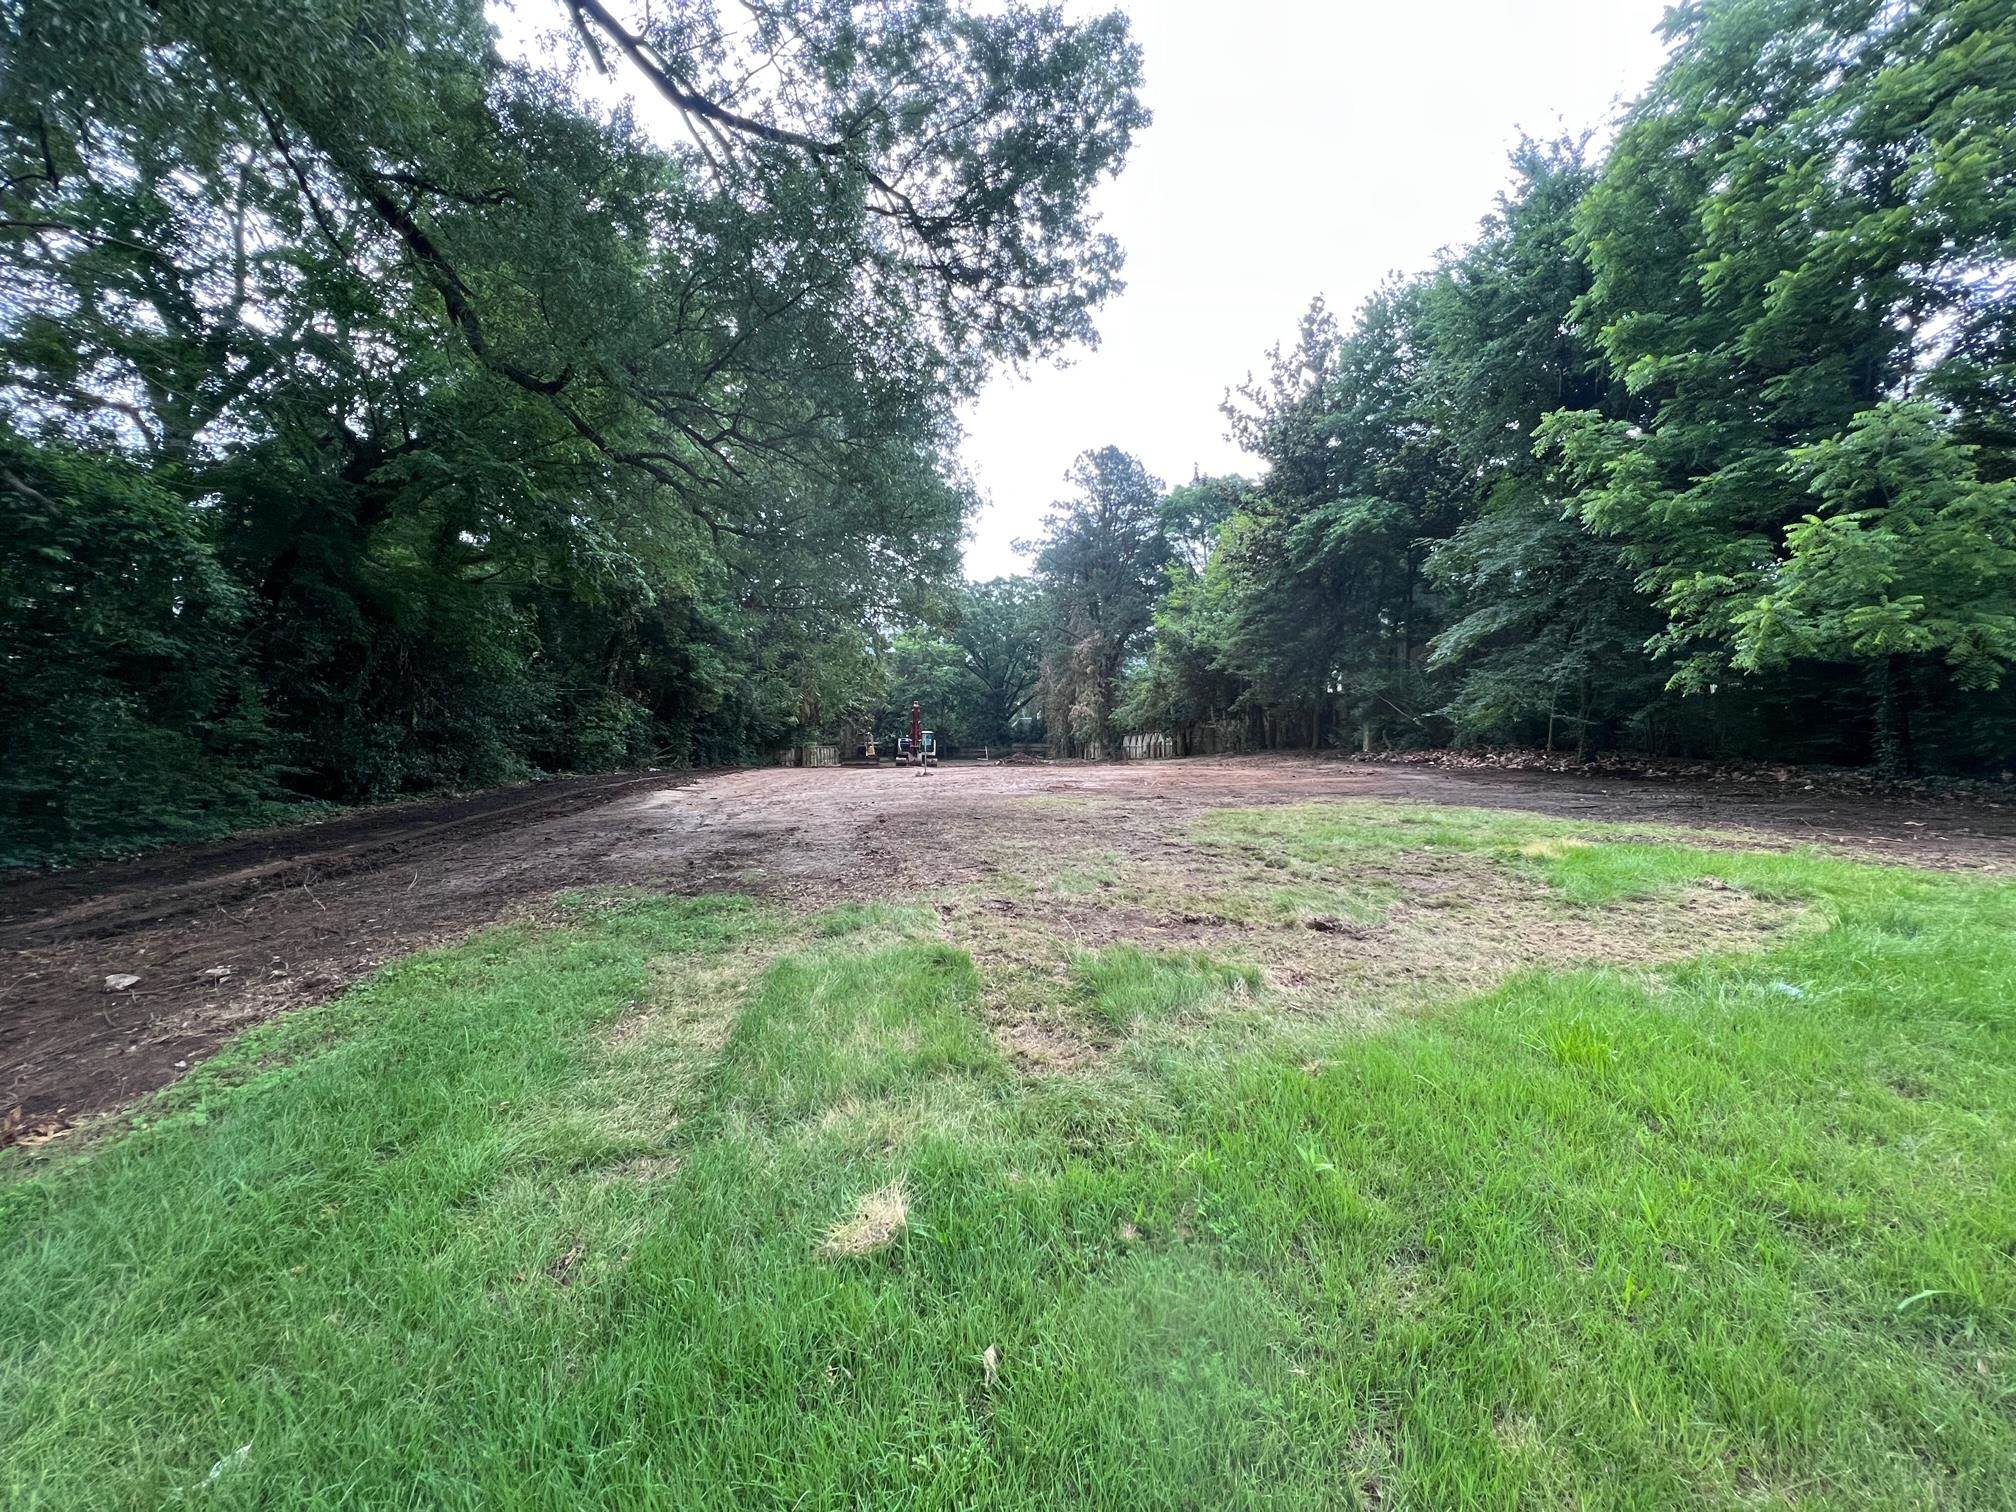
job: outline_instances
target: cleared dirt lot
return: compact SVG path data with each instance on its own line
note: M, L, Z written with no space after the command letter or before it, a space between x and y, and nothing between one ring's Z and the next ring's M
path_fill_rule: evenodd
M1353 798L1522 810L1565 818L1740 832L1760 845L1815 844L1881 859L1964 869L2016 869L2016 809L1951 801L1866 802L1774 785L1693 786L1365 765L1284 756L1124 765L947 765L929 774L897 769L760 769L702 776L633 774L550 783L445 803L410 805L111 866L0 885L0 946L10 957L0 996L0 1108L29 1126L115 1107L167 1082L234 1032L290 1006L331 996L390 957L530 909L559 891L622 885L672 891L749 890L796 900L928 895L933 888L986 880L1006 850L1067 844L1179 865L1197 857L1186 822L1209 809ZM104 985L113 973L139 977L123 992Z

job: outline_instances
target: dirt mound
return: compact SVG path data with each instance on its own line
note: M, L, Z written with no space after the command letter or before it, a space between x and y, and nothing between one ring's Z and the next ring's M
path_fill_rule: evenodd
M1512 747L1355 753L1344 758L1352 762L1377 765L1429 766L1444 770L1544 772L1594 779L1750 786L1779 785L1791 791L1895 800L1952 799L1993 807L2016 803L2016 771L2003 771L1996 780L1930 777L1912 780L1887 777L1870 770L1803 766L1764 762L1720 762L1625 752L1606 752L1588 758L1531 748Z

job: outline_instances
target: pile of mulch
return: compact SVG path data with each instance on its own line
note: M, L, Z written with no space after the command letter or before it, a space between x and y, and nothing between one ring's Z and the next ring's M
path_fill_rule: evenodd
M1993 806L2016 802L2016 771L2004 772L1995 780L1946 777L1895 778L1867 769L1816 767L1753 761L1724 762L1611 751L1582 760L1572 754L1550 753L1537 748L1464 748L1439 748L1348 754L1345 759L1361 763L1434 767L1451 771L1472 770L1547 772L1626 781L1671 781L1762 786L1783 784L1787 789L1876 797L1957 798Z

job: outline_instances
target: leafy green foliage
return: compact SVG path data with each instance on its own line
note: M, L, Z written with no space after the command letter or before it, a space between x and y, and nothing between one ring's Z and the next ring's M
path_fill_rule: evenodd
M1162 531L1180 565L1192 576L1203 572L1225 524L1247 505L1254 490L1246 478L1235 476L1199 477L1169 490L1157 508Z
M1318 302L1304 319L1296 347L1274 353L1269 379L1242 390L1243 404L1229 410L1236 435L1268 462L1267 476L1246 513L1250 524L1223 537L1236 590L1229 598L1223 666L1246 683L1248 700L1266 711L1274 740L1323 744L1338 716L1355 725L1368 742L1376 730L1416 731L1429 708L1422 674L1436 607L1424 567L1432 542L1455 526L1458 478L1448 438L1428 423L1423 384L1422 285L1395 282L1370 299L1348 332Z
M1122 712L1129 726L1176 732L1233 722L1251 744L1410 744L1487 739L1589 750L1621 744L1707 753L2004 770L2013 741L2010 481L2016 478L2016 133L2016 44L1997 0L1890 6L1874 0L1721 0L1673 8L1671 57L1600 162L1576 139L1520 144L1509 189L1472 241L1420 278L1394 280L1343 326L1320 305L1231 412L1236 436L1266 464L1264 478L1243 491L1201 480L1167 497L1163 518L1192 570L1171 580Z
M112 832L142 843L201 837L264 812L271 797L270 748L256 685L241 651L247 597L217 561L200 520L146 470L119 459L66 449L39 449L0 429L0 483L7 500L5 529L0 536L0 764L0 866L88 850L98 836Z
M1846 434L1793 452L1791 465L1820 506L1785 532L1785 560L1771 591L1735 614L1735 663L1747 669L1778 664L1795 655L1839 661L1923 654L1942 655L1963 687L1995 687L2016 656L2016 481L1983 482L1974 463L1975 448L1957 442L1930 405L1885 403L1856 415Z
M953 576L969 492L949 459L955 405L999 359L1029 359L1084 336L1119 267L1087 204L1141 125L1137 57L1121 18L922 4L761 6L747 28L693 4L630 26L593 0L552 0L546 22L575 25L581 53L529 67L499 57L482 6L467 0L240 0L240 4L29 0L0 14L10 66L0 88L4 406L28 446L122 457L157 491L159 526L208 555L233 589L218 678L252 677L246 717L269 737L241 783L348 799L630 760L716 760L765 749L871 699L876 627L923 616ZM576 94L574 70L601 67L665 96L694 138L667 146ZM88 804L37 735L15 752L32 787ZM145 833L80 809L58 825L114 844Z
M1780 0L1674 11L1675 57L1634 110L1580 215L1593 280L1577 310L1639 410L1629 418L1573 407L1550 418L1543 433L1586 483L1578 508L1593 527L1618 539L1669 617L1653 648L1677 659L1674 686L1700 692L1734 670L1756 672L1799 653L1888 672L1893 679L1926 678L1931 655L1948 655L1962 686L1991 683L2007 649L1994 591L1975 608L1954 599L1992 576L2007 513L1993 480L2007 476L2011 296L2006 271L2013 218L2005 168L2016 151L2016 61L2004 7L1990 2L1897 7L1852 0ZM1984 527L1982 570L1959 573L1936 608L1905 602L1952 567L1952 532L1926 528L1945 511ZM1846 471L1879 464L1914 495L1887 523ZM1886 703L1885 736L1907 737L1908 710Z
M1131 729L1179 731L1222 719L1246 705L1246 680L1227 666L1223 652L1229 642L1243 581L1235 564L1240 561L1237 538L1253 528L1250 516L1237 512L1220 527L1216 546L1200 572L1176 569L1154 616L1151 651L1129 680L1119 717Z
M1472 245L1444 262L1426 290L1426 322L1431 354L1425 375L1437 426L1451 436L1464 472L1474 479L1464 522L1430 553L1426 573L1448 596L1448 624L1436 635L1429 666L1457 676L1446 714L1456 738L1527 739L1550 748L1572 742L1579 750L1614 743L1626 730L1641 739L1660 681L1645 663L1642 646L1660 628L1657 616L1635 588L1620 548L1583 528L1558 471L1533 454L1533 438L1545 415L1564 407L1598 406L1609 412L1628 402L1571 320L1575 304L1587 291L1588 271L1576 245L1574 214L1594 175L1580 142L1524 143L1514 155L1515 183Z
M958 598L959 621L950 634L962 653L969 681L961 731L968 745L975 739L1003 744L1041 730L1033 706L1041 683L1045 603L1041 586L1026 578L999 578L965 587Z
M1161 521L1162 485L1135 458L1112 446L1082 454L1067 477L1077 495L1053 508L1036 558L1036 576L1047 594L1050 620L1042 673L1042 713L1053 746L1070 754L1091 748L1109 756L1117 754L1114 712L1120 699L1122 670L1144 644L1171 551Z
M951 594L944 628L918 628L895 637L883 662L884 698L874 724L886 736L907 730L911 702L922 703L927 726L935 731L942 751L1001 745L1035 738L1042 726L1032 706L1040 684L1047 607L1040 587L1028 578L1003 578L961 586Z

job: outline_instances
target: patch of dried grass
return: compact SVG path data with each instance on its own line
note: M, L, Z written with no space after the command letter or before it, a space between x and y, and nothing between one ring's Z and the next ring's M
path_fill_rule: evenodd
M708 1060L722 1050L733 1027L740 1002L776 947L765 942L700 958L689 955L672 955L653 963L650 996L629 1005L624 1015L601 1031L604 1048L619 1053L642 1049L672 1048L682 1060Z
M619 1145L657 1145L698 1106L746 997L777 947L766 939L710 955L674 954L653 961L647 994L629 1004L621 1016L601 1027L594 1038L600 1064L581 1088L571 1116Z
M886 1099L863 1100L854 1096L832 1105L802 1127L815 1139L830 1140L864 1155L888 1154L914 1141L930 1122L925 1109L914 1104Z
M1420 879L1403 870L1386 874L1399 890L1382 921L1348 931L1255 931L1247 947L1266 962L1271 982L1310 1011L1363 1013L1491 989L1514 972L1537 967L1647 966L1716 951L1747 952L1765 948L1810 917L1801 906L1757 897L1738 889L1695 885L1662 895L1599 906L1573 906L1539 879L1519 877L1480 858Z
M657 1017L657 1011L639 1002L632 1002L623 1016L603 1030L603 1042L607 1048L620 1051L629 1049L649 1032Z
M603 1169L601 1179L606 1183L630 1183L638 1185L649 1185L675 1176L685 1163L683 1157L675 1154L660 1154L634 1157Z
M1592 842L1574 838L1547 838L1527 842L1520 847L1520 854L1526 858L1554 860L1564 859L1576 851L1589 849Z
M1382 918L1335 927L1200 912L1196 881L1144 859L1131 879L1134 899L1036 905L1000 896L969 897L949 920L955 940L971 951L982 972L984 1009L997 1042L1017 1069L1027 1074L1082 1073L1097 1069L1102 1046L1084 1038L1059 1014L1073 951L1119 941L1155 948L1178 945L1260 962L1276 1006L1292 1014L1374 1022L1390 1013L1489 990L1521 969L1604 966L1629 970L1718 951L1737 953L1765 949L1812 917L1803 907L1707 882L1608 905L1574 905L1546 883L1482 856L1410 855L1393 865L1361 868L1351 878L1361 888L1379 888L1387 898ZM1587 842L1547 840L1543 845L1573 847Z
M1018 1069L1036 1072L1058 1072L1074 1070L1096 1055L1095 1047L1057 1024L1030 1019L995 1026L994 1038Z
M900 1179L859 1199L852 1214L829 1228L817 1249L822 1257L830 1259L856 1258L882 1251L895 1242L907 1225L909 1202L906 1184Z

